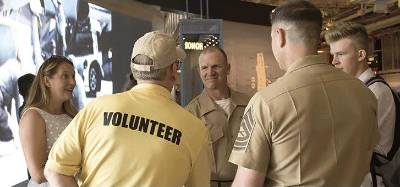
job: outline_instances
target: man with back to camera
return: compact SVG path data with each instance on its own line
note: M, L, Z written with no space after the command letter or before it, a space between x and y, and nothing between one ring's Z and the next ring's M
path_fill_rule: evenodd
M338 23L332 27L325 34L325 38L330 47L330 51L333 56L332 64L336 67L366 83L375 76L374 72L367 66L368 46L368 35L364 26L358 23L346 22ZM378 102L377 113L378 125L380 136L379 143L374 149L375 152L386 157L391 149L393 143L395 120L395 105L391 90L388 86L381 82L376 82L368 86L368 87L374 94ZM372 186L371 174L367 174L362 185L365 187ZM377 176L377 185L383 187L384 185L381 177Z
M235 91L228 87L227 77L230 70L230 65L227 60L227 56L223 49L216 47L206 47L201 53L199 57L199 73L204 86L203 92L192 100L187 106L186 109L199 118L205 123L209 131L210 137L209 151L211 174L211 187L223 187L228 186L230 187L236 172L237 166L228 162L229 156L231 151L237 134L239 130L241 118L245 108L250 98L246 95Z
M373 148L378 140L378 132L376 120L376 100L372 93L364 86L362 82L330 65L327 56L318 55L317 50L319 44L322 21L321 11L308 1L298 0L286 2L271 12L271 43L273 53L279 65L286 73L279 79L254 95L246 108L240 130L229 160L239 166L232 186L313 186L342 187L359 186L368 170Z
M203 123L173 101L170 94L170 90L178 77L176 61L185 57L183 50L177 47L174 39L169 35L156 31L147 33L136 41L132 53L131 67L134 78L138 81L138 85L125 92L99 98L87 105L74 119L62 134L52 149L46 164L45 173L46 178L52 186L77 186L74 176L79 172L79 182L81 186L158 186L167 187L188 186L200 187L209 186L210 171L208 157L208 133Z

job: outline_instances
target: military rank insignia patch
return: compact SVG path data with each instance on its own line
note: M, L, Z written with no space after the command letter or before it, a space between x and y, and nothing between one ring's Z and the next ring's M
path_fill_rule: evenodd
M253 129L255 124L254 121L251 111L251 109L248 109L246 113L245 113L241 122L241 124L240 129L233 148L236 151L245 151L250 140Z

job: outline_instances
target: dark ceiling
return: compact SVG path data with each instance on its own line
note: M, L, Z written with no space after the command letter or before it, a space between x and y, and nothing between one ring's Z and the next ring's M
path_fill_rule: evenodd
M265 25L270 26L269 13L276 7L266 5L258 4L236 0L208 0L209 14L209 19L222 19L231 21L247 23L250 24ZM191 13L200 15L200 5L202 1L202 12L203 18L206 18L206 0L137 0L144 3L156 5L160 6L162 10L171 11L186 11L186 2L188 2L188 12Z

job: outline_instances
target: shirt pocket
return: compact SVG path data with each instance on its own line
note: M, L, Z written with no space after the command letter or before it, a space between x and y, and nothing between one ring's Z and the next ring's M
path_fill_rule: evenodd
M207 127L209 131L209 155L211 166L211 171L214 173L218 172L217 171L217 164L219 163L218 160L220 160L221 154L217 154L223 149L221 142L220 142L224 135L222 127L214 126L216 125L211 125L207 124Z

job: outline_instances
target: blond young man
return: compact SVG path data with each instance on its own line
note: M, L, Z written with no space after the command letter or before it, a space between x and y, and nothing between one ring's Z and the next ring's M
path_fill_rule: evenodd
M336 67L353 76L359 79L365 83L372 78L376 76L368 66L367 62L368 50L368 35L364 26L360 24L351 22L343 22L335 25L325 33L325 38L330 47L330 51L333 56L332 64ZM395 103L390 88L381 82L376 82L367 87L374 93L374 94L378 101L377 114L378 125L380 136L378 145L374 149L373 151L386 157L392 146L394 137L395 115ZM365 178L362 186L367 187L372 185L371 175L369 173ZM377 182L378 186L384 186L381 177L377 176Z

